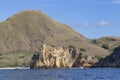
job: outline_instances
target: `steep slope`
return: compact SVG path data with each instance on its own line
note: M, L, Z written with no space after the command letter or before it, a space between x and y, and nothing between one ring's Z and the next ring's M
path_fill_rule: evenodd
M115 48L112 54L111 54L99 62L94 65L93 67L120 67L120 45L119 47Z
M64 24L58 22L52 19L46 15L41 12L42 11L34 10L30 10L28 11L23 11L19 13L18 13L13 16L9 18L5 21L1 23L0 24L0 53L8 53L12 51L21 50L26 50L27 52L31 52L38 51L40 47L41 44L44 43L54 46L65 46L67 47L72 45L78 48L82 48L86 49L86 50L85 54L90 55L98 55L103 56L107 55L108 52L105 50L97 46L91 44L88 39L78 33L68 26Z
M92 43L99 46L104 48L103 45L108 45L108 49L107 50L111 52L115 49L114 48L118 47L119 45L120 47L120 37L109 36L111 37L107 36L109 37L104 37L97 39L92 40Z

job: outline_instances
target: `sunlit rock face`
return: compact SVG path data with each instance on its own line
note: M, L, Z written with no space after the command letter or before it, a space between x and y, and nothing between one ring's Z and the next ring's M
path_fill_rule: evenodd
M57 47L50 46L45 44L44 43L41 47L40 51L35 53L32 58L31 60L30 67L32 69L48 68L66 68L77 67L84 66L86 67L91 66L91 63L87 62L90 61L92 59L92 57L91 59L89 55L88 57L89 57L86 61L84 58L82 54L83 53L79 53L81 52L73 48Z

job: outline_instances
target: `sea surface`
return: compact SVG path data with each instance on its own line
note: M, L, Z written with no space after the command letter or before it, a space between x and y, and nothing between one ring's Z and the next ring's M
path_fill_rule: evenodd
M75 68L73 69L50 69L36 70L24 69L18 70L14 70L10 69L12 70L8 69L10 70L4 69L6 70L0 70L0 80L120 80L120 69L118 68L93 68L83 69Z

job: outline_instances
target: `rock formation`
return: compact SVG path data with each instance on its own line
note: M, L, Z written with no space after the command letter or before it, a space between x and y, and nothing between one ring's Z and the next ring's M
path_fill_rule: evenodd
M119 47L115 48L112 54L111 54L99 62L94 65L93 67L120 67L120 45Z
M94 61L93 60L89 55L87 60L85 60L81 52L80 53L77 49L73 48L57 47L50 46L45 44L43 44L40 49L40 51L35 53L32 58L31 60L30 67L32 69L47 68L65 68L78 67L82 66L87 67L92 66L90 65L94 63L90 63Z

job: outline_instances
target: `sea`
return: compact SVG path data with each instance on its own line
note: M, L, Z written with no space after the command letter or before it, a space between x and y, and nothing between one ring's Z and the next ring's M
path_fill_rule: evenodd
M41 69L37 70L39 69L34 70L26 69L1 69L0 72L0 80L120 80L120 69L118 68L82 68L84 69L78 68L73 68L71 69Z

